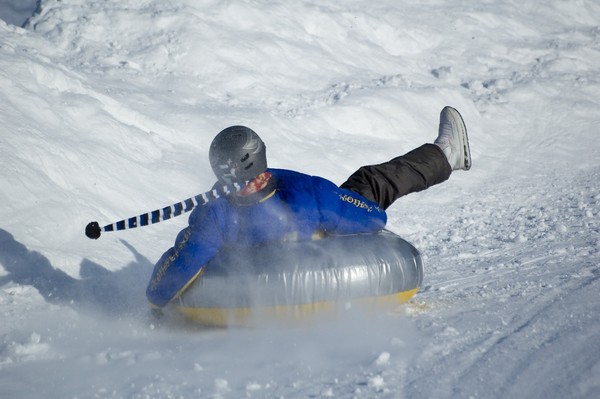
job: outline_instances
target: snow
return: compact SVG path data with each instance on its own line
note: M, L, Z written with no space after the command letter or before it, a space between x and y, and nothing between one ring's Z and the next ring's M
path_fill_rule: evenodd
M38 0L0 0L0 19L10 24L18 26L23 26L30 17L35 13Z
M36 3L2 0L0 8L0 50L0 221L0 398L216 398L261 397L502 398L600 398L600 134L600 4L593 0L532 2L382 1L313 2L152 0L116 1L42 0L35 15ZM206 190L213 184L206 149L216 133L228 125L244 124L256 129L267 143L270 165L321 175L339 184L360 165L384 161L435 138L439 112L445 104L461 110L470 133L473 170L453 174L447 183L401 199L389 209L389 228L419 247L425 260L425 285L411 302L390 314L350 314L312 325L222 330L159 322L151 317L143 294L153 265L186 222L185 216L150 227L103 235L98 241L87 240L82 231L91 219L105 224L171 204Z

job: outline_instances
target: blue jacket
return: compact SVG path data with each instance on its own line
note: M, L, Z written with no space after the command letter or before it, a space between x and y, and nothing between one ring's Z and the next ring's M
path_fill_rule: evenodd
M291 240L308 240L316 234L340 235L377 232L383 229L387 220L386 212L376 204L351 191L340 188L326 179L283 169L269 169L276 184L274 193L260 202L249 205L241 205L230 198L220 198L194 209L189 218L189 226L178 234L174 246L164 253L156 265L147 289L147 298L153 306L162 307L175 298L200 274L202 267L208 263L223 246L230 244L252 246L274 241Z

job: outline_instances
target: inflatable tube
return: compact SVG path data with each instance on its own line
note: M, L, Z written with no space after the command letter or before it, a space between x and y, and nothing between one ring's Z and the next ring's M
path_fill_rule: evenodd
M186 318L205 325L222 326L261 323L267 318L282 321L299 320L318 313L365 306L395 305L408 301L419 289L423 280L423 265L419 250L400 237L388 231L383 231L377 234L327 237L316 241L287 242L242 249L238 247L225 250L206 265L201 276L188 287L180 297L177 307Z

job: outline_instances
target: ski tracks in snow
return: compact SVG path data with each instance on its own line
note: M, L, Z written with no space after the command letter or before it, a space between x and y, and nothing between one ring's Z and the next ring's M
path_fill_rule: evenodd
M408 393L421 397L507 397L514 396L529 397L568 396L574 392L579 397L587 397L598 391L599 348L596 344L600 338L595 319L600 307L600 298L591 304L588 298L599 298L594 293L600 292L600 191L595 184L599 171L593 170L574 176L560 175L548 186L514 190L511 185L528 186L508 180L491 184L486 195L472 198L455 207L446 204L437 230L417 232L416 237L407 237L421 249L426 259L425 288L414 298L425 310L412 316L429 341L415 363L408 371ZM488 198L506 196L504 209L487 208ZM556 368L564 369L564 379L556 379ZM418 213L436 212L434 209L414 209ZM574 370L590 370L585 374L573 375Z

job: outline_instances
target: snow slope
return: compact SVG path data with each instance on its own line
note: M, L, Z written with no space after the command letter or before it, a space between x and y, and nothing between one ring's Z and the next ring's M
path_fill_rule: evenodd
M0 21L0 315L0 398L144 398L333 397L432 398L463 397L594 398L600 396L600 185L600 5L597 1L498 2L353 0L344 2L141 0L122 1L42 0L38 12L22 28ZM308 327L273 327L248 330L204 330L176 323L159 324L149 316L143 293L153 264L187 222L185 217L141 229L103 235L98 241L87 240L82 231L91 219L104 224L170 204L208 189L213 181L206 150L217 131L238 122L256 129L268 145L270 165L321 175L339 183L360 165L383 161L435 138L439 112L445 104L459 108L469 127L474 165L470 172L456 172L447 183L401 199L389 209L389 228L418 246L426 260L425 285L411 303L392 314L354 315ZM1 16L21 9L3 0Z
M36 12L38 0L0 0L0 18L7 23L22 27L32 15L32 14Z

